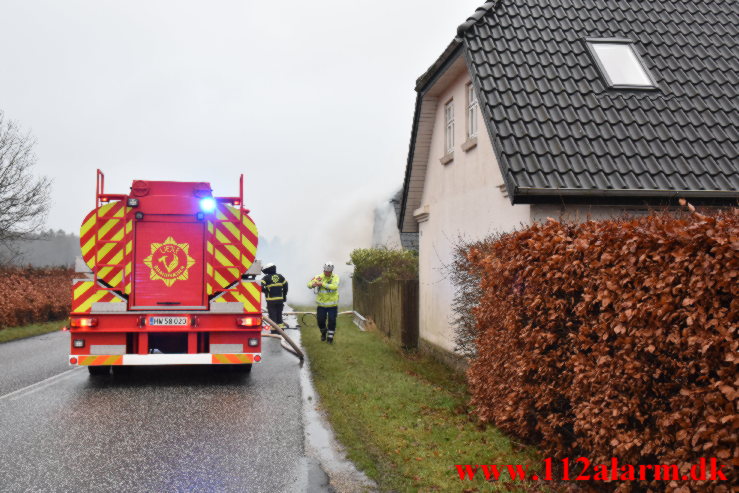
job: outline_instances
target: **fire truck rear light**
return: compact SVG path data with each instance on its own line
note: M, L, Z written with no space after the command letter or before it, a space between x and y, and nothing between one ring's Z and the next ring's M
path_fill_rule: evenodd
M249 338L248 341L248 345L251 347L257 347L259 344L259 339L255 338Z
M136 198L128 198L127 201L127 206L130 207L138 207L139 203L139 200Z
M82 348L85 346L85 342L84 339L77 339L73 340L73 347L78 348Z
M78 361L77 358L73 357L71 357L69 361L71 365L76 365Z
M252 327L260 325L261 323L260 317L240 317L236 319L237 326L248 327Z
M257 355L254 356L254 361L258 362L261 361L261 356Z
M139 211L135 213L135 218L138 220L142 220L144 217L144 213Z
M96 327L98 323L98 318L80 318L76 319L71 319L71 327L76 328L92 327Z

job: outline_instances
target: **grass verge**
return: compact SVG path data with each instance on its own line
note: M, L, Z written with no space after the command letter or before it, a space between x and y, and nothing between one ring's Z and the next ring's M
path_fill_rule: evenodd
M47 333L57 331L65 324L66 319L62 319L64 320L39 323L18 327L13 327L0 329L0 343L8 342L13 340L30 337Z
M493 427L482 428L470 417L466 405L469 398L464 378L437 361L413 352L406 352L390 347L376 332L361 332L353 324L350 317L340 316L334 345L321 343L314 317L306 317L302 330L302 342L308 355L316 389L319 393L321 406L327 414L339 441L346 447L349 458L385 491L511 491L538 489L534 484L518 482L505 484L507 471L501 473L501 482L486 482L481 471L477 473L474 481L461 481L455 465L460 464L530 464L529 475L541 461L534 449L518 446Z

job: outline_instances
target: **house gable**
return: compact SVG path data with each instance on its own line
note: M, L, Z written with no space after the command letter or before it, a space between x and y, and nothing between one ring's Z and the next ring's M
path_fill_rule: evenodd
M416 220L413 216L413 212L420 207L426 176L426 169L430 154L434 126L439 102L438 98L441 92L455 79L467 70L461 51L459 42L453 42L437 63L437 70L429 71L417 81L417 96L412 133L401 204L401 211L398 218L400 232L418 232L418 225Z

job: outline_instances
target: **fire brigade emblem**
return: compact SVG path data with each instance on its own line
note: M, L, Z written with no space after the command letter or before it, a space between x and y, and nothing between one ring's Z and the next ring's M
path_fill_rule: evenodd
M189 277L189 268L197 262L189 255L189 243L178 243L170 236L162 243L151 243L151 254L143 260L144 264L150 268L150 280L162 280L167 287L172 286L176 280L187 280Z

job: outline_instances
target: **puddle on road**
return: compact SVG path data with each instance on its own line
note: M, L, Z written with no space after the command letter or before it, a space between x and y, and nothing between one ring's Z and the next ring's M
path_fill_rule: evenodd
M318 397L313 385L310 373L310 364L307 358L300 371L300 382L304 423L306 459L303 468L301 491L319 491L348 493L377 491L377 485L363 473L357 469L353 463L347 459L345 454L336 440L330 426L324 416L316 408L318 404ZM287 333L299 346L301 334L299 330L291 330ZM293 327L297 325L297 319L293 316L286 318L289 326Z

